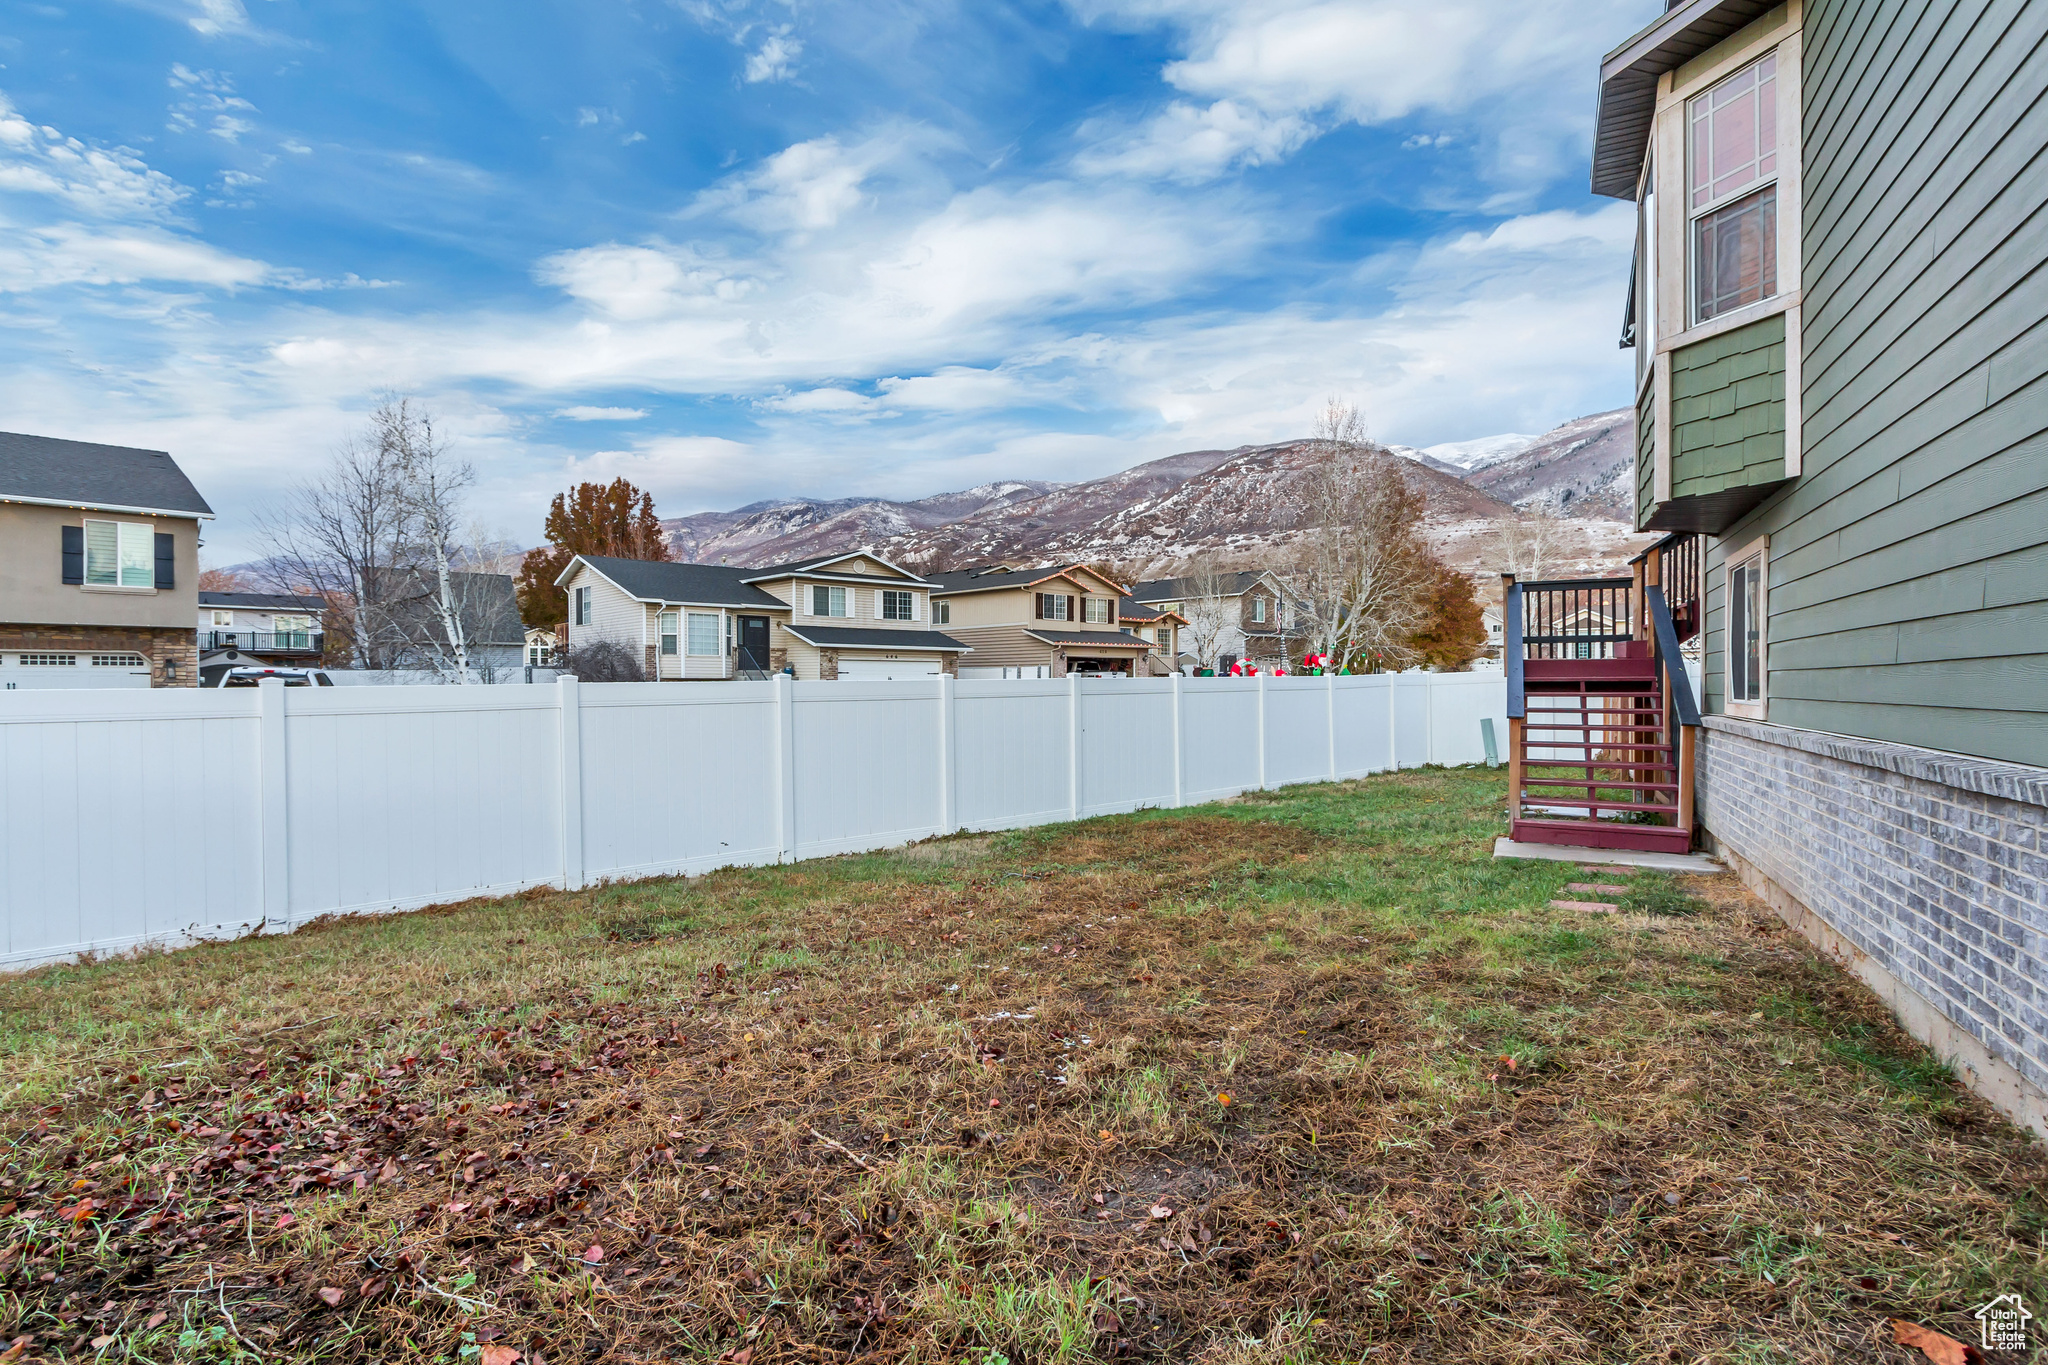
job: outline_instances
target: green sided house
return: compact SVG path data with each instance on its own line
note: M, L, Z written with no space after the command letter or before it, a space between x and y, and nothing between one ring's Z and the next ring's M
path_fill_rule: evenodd
M1621 341L1636 354L1637 525L1669 534L1615 584L1513 584L1507 611L1518 838L1627 847L1630 829L1711 847L1801 930L1890 999L1902 1020L2005 1109L2048 1136L2048 168L2048 4L1995 0L1886 5L1859 0L1681 0L1602 60L1592 188L1638 206L1639 233ZM1572 608L1613 603L1605 629L1572 628Z

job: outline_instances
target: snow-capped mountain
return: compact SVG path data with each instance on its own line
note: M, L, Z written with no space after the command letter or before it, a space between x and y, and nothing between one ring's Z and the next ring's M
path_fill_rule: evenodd
M1464 471L1473 471L1512 457L1541 438L1533 435L1508 433L1456 442L1441 443L1423 449L1422 454Z

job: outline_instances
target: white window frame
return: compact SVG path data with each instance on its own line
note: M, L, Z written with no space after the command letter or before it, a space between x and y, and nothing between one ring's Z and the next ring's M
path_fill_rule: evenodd
M1251 619L1254 624L1263 624L1267 623L1266 599L1262 596L1254 595L1251 602L1252 608Z
M709 612L687 612L685 624L684 647L689 658L715 658L723 655L720 646L723 633L720 614ZM708 642L709 648L700 648L700 631Z
M1762 721L1767 718L1768 701L1769 537L1762 535L1729 554L1722 565L1723 606L1722 611L1724 710L1727 715ZM1736 572L1754 562L1758 588L1755 622L1758 643L1754 699L1738 699L1736 693L1736 666L1738 643L1736 636Z
M668 658L678 657L681 651L680 621L679 612L672 610L661 610L657 617L658 650L661 657Z
M574 614L574 624L578 626L589 626L592 620L592 589L588 584L575 588Z
M1081 603L1082 623L1089 624L1113 624L1113 605L1109 599L1091 596L1084 596Z
M83 522L84 551L83 586L100 591L155 592L155 527L153 523L134 523L103 518L86 518ZM113 551L113 577L111 581L94 581L94 529L96 525L112 528L115 536ZM135 570L138 581L127 581L131 568ZM140 549L131 554L138 541Z
M810 615L827 618L847 618L851 612L851 595L844 585L808 584ZM822 601L827 610L820 610L819 606Z
M912 621L916 620L915 594L907 590L881 589L878 593L878 607L879 619L890 621ZM892 605L901 607L900 615L892 611Z
M1722 75L1697 93L1687 96L1679 108L1684 130L1683 200L1686 244L1686 316L1690 325L1698 326L1769 303L1783 290L1776 271L1777 253L1783 241L1773 242L1773 279L1771 291L1750 303L1733 306L1707 318L1701 315L1702 266L1698 248L1699 221L1769 188L1773 193L1773 215L1779 212L1777 192L1782 168L1782 144L1776 140L1775 121L1785 113L1779 100L1778 71L1783 66L1776 44ZM1728 83L1768 61L1773 61L1771 101L1774 126L1773 169L1696 206L1693 201L1694 177L1697 168L1695 127L1699 120L1698 107Z
M932 622L936 625L945 625L950 624L950 601L934 601L932 609Z
M234 612L230 609L223 609L215 608L210 610L210 630L234 630Z

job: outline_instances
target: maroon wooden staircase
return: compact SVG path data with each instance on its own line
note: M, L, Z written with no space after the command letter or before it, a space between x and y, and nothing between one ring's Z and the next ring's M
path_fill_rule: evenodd
M1693 755L1699 717L1680 651L1682 639L1697 632L1699 618L1697 537L1670 536L1632 562L1632 578L1506 582L1504 660L1508 690L1511 837L1516 841L1598 849L1687 853L1694 842ZM1666 596L1667 586L1682 597L1676 614Z

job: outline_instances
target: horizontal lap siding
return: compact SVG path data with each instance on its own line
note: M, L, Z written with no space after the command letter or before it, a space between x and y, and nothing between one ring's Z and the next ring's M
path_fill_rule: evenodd
M1638 400L1636 420L1637 455L1636 522L1639 530L1646 526L1653 511L1654 489L1656 382L1653 375L1643 386Z
M1721 574L1726 550L1770 534L1769 718L1774 722L2036 764L2048 758L2048 450L2048 68L2048 6L2009 0L1935 6L1811 0L1806 16L1803 477L1724 535L1709 553L1709 696L1718 707L1723 672Z

